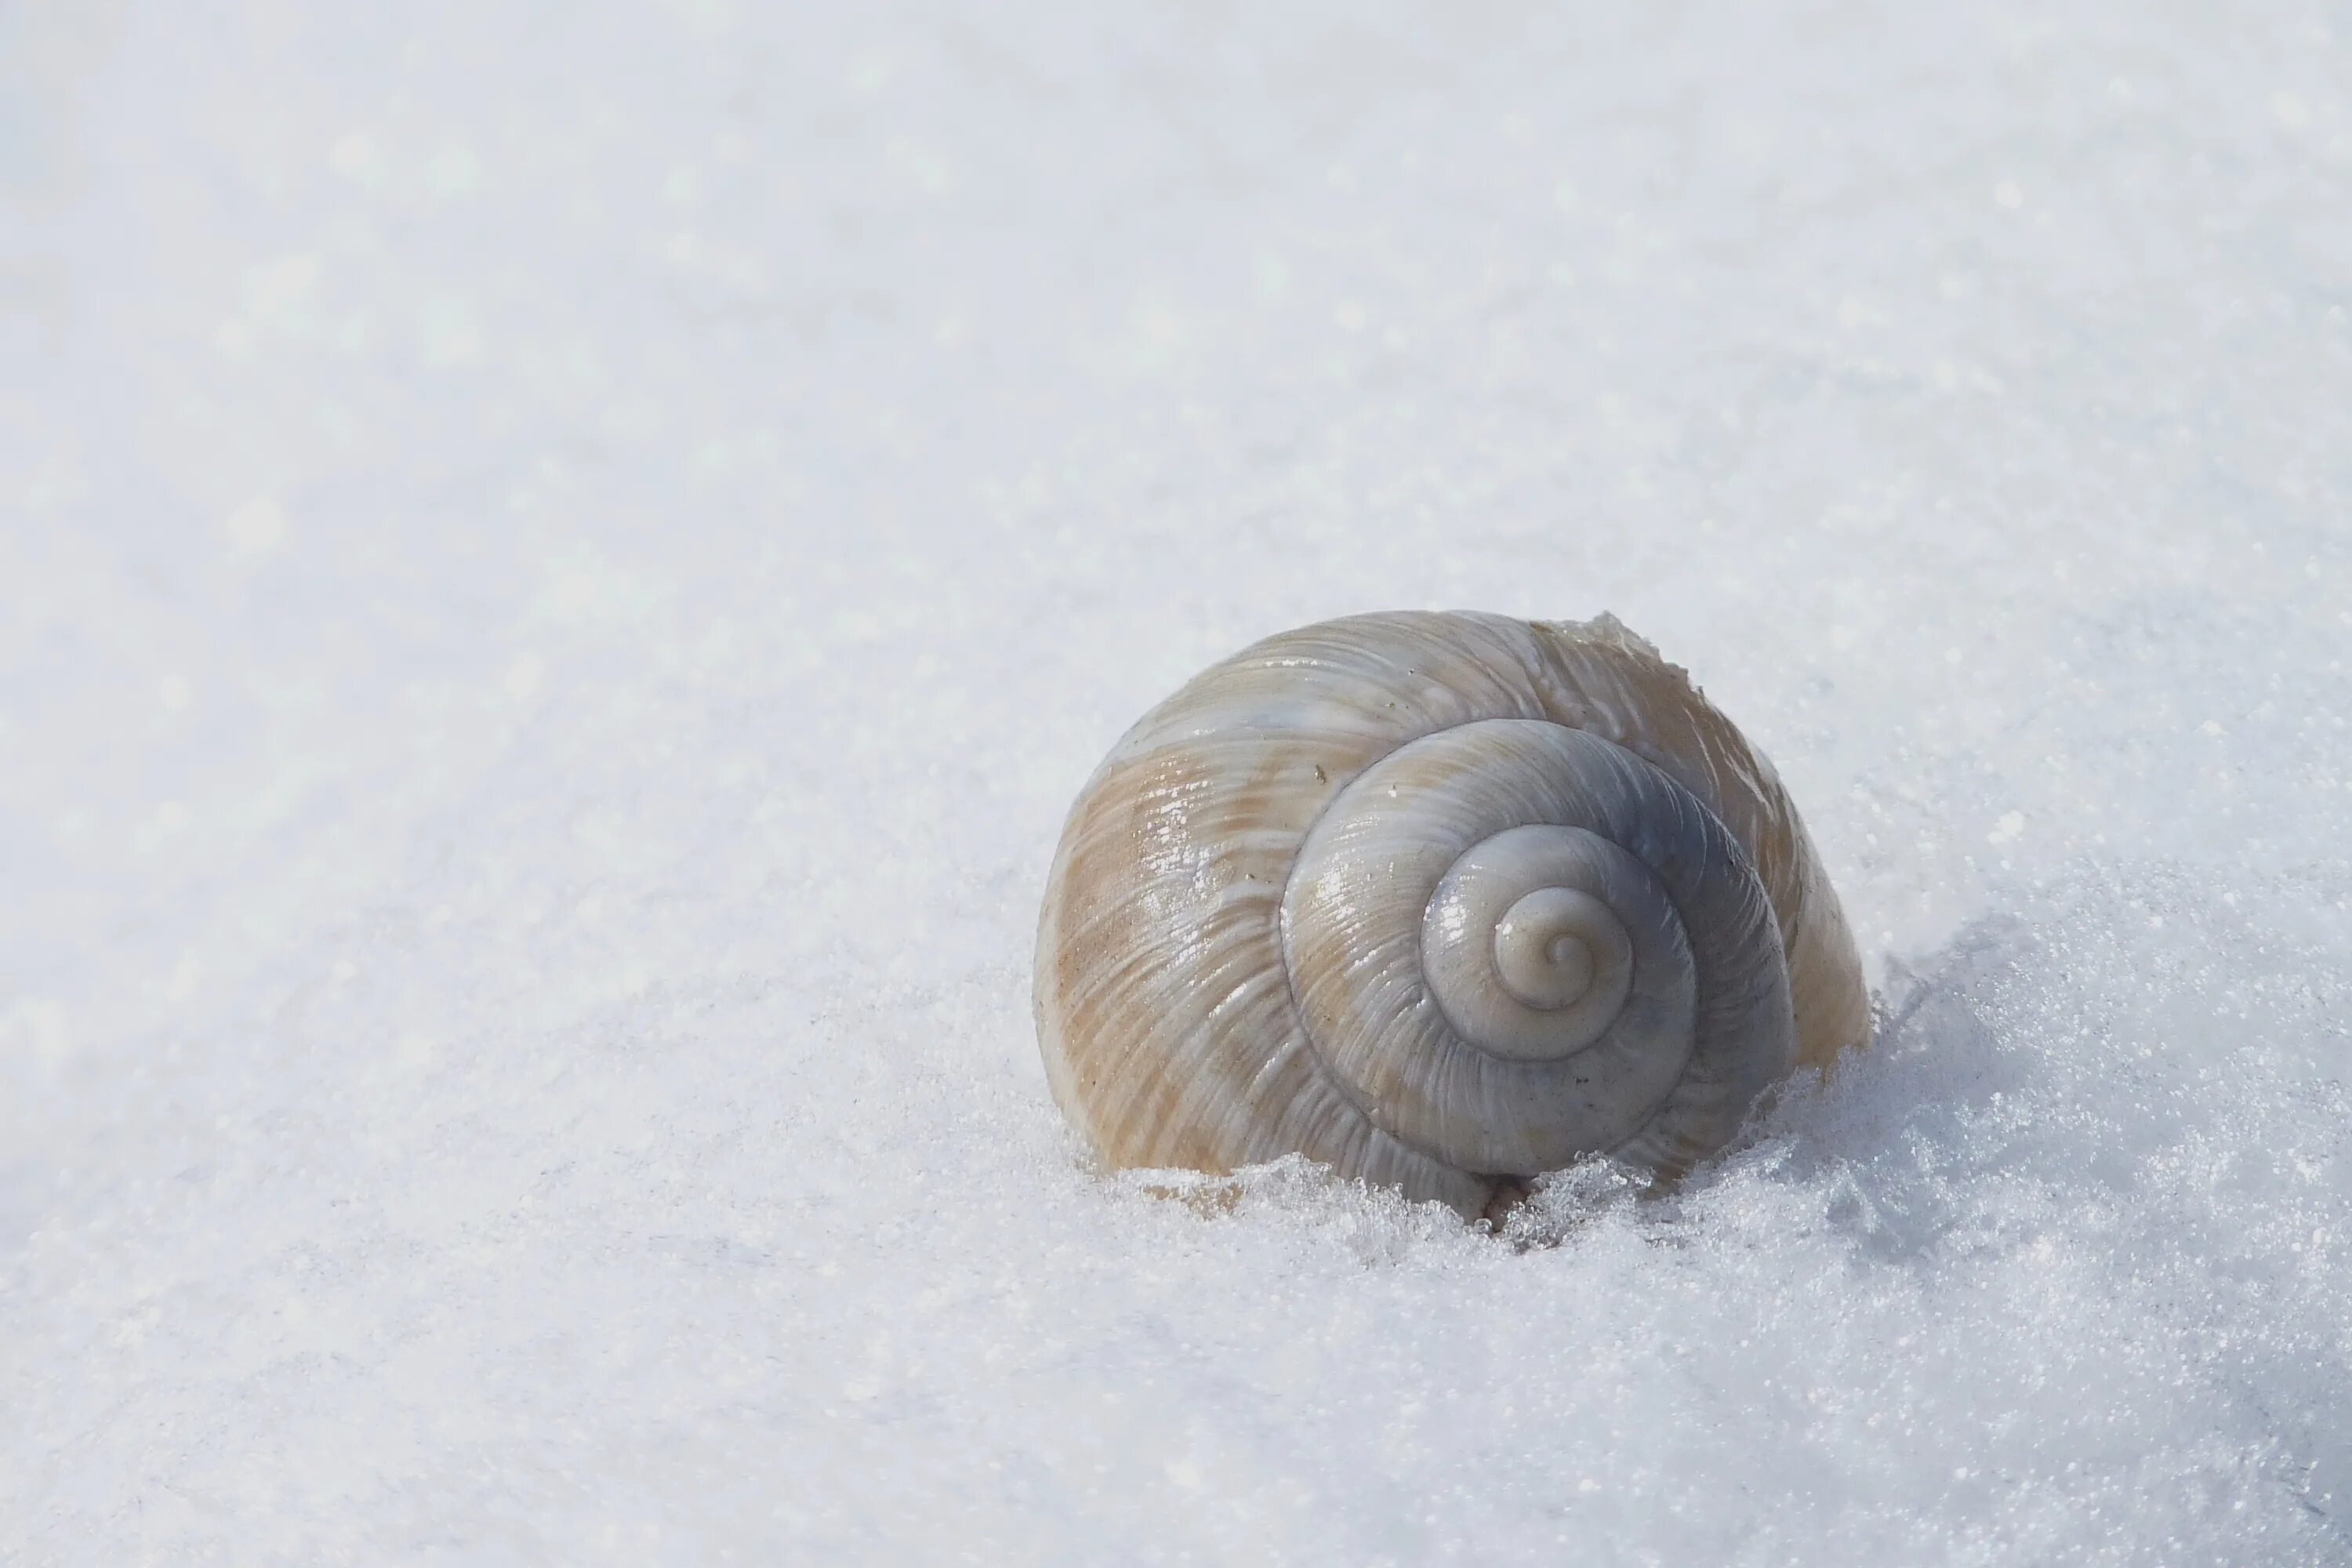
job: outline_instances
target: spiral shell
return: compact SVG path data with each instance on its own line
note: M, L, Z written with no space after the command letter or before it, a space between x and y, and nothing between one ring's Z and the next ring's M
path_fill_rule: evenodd
M1766 1088L1799 1065L1821 1065L1867 1037L1868 1005L1851 934L1794 807L1766 760L1655 650L1614 621L1535 624L1480 613L1395 613L1349 617L1272 637L1204 672L1136 723L1075 802L1050 874L1039 932L1034 1005L1055 1098L1111 1165L1223 1172L1292 1152L1476 1215L1536 1175L1599 1152L1670 1177L1727 1144Z

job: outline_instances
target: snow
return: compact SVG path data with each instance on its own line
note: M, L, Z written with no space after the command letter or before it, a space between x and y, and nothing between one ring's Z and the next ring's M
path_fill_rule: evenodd
M2352 1562L2352 54L2340 9L2284 6L1339 6L841 7L475 1L373 7L231 3L0 9L0 1539L26 1563ZM1269 631L1350 610L1414 605L1624 619L1690 668L1780 763L1845 896L1886 1015L1875 1052L1781 1099L1747 1144L1661 1204L1578 1171L1507 1241L1283 1167L1221 1186L1091 1173L1047 1100L1026 1007L1035 900L1066 802L1124 724L1197 668Z

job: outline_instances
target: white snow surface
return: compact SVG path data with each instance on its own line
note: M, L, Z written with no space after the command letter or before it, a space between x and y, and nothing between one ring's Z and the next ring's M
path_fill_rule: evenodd
M0 1554L21 1563L2282 1563L2352 1562L2352 15L2338 5L1059 5L90 4L0 5ZM1090 1170L1047 1098L1027 1005L1035 901L1067 801L1126 724L1195 669L1264 634L1332 615L1406 605L1624 619L1687 667L1779 763L1843 890L1884 1010L1874 1051L1780 1098L1742 1145L1661 1202L1580 1168L1503 1237L1289 1167L1179 1196Z

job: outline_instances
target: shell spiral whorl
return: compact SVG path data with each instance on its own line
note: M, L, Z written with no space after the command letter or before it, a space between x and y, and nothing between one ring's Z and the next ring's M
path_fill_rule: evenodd
M1553 626L1465 613L1354 616L1270 638L1200 675L1128 732L1075 804L1048 882L1035 985L1041 1042L1057 1100L1112 1164L1223 1171L1294 1152L1475 1215L1498 1189L1597 1152L1671 1174L1727 1143L1761 1091L1800 1062L1821 1063L1866 1035L1866 1004L1850 935L1794 810L1768 764L1671 665L1613 621Z

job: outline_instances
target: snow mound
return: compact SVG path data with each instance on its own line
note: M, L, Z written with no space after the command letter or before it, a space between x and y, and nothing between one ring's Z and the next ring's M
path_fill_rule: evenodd
M2339 1563L2352 1560L2352 72L2340 17L2297 4L2147 18L2102 7L1408 9L771 7L692 3L302 7L242 0L205 14L92 5L0 10L0 1535L26 1563ZM1354 610L1419 606L1625 619L1743 723L1796 795L1853 916L1885 1015L1875 1051L1778 1097L1740 1147L1655 1201L1598 1163L1563 1174L1499 1237L1288 1164L1220 1181L1091 1172L1048 1102L1026 1007L1035 903L1064 807L1124 725L1198 668L1272 630Z

